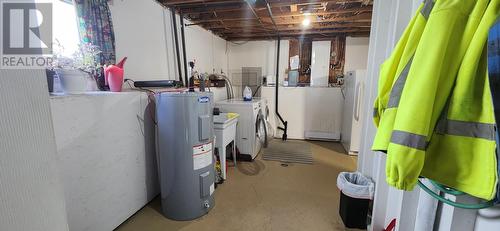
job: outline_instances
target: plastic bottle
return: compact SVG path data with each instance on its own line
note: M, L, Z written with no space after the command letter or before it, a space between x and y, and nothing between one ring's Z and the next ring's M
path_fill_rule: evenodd
M243 100L246 101L252 101L252 90L247 86L246 86L243 93Z

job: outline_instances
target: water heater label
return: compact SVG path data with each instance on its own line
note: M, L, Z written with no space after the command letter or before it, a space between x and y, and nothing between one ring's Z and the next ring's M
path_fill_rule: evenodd
M204 97L199 97L198 100L199 103L206 103L210 102L210 98L206 96L202 96Z
M204 144L200 145L198 145L193 147L193 166L194 170L196 170L204 168L212 164L213 155L212 148L212 142Z

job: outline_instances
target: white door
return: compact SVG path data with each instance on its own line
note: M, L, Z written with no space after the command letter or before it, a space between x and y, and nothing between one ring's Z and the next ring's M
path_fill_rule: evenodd
M330 55L331 41L312 41L311 68L311 86L328 86L329 67L330 63Z

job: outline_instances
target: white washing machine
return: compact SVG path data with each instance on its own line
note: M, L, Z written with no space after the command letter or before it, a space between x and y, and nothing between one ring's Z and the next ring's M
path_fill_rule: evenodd
M268 100L265 98L255 98L253 99L257 100L261 102L261 107L262 115L264 119L265 126L267 138L268 139L264 141L266 142L264 147L267 147L267 142L269 142L274 136L274 132L271 124L270 123L270 118L269 120L270 113L270 109L268 104Z
M262 108L262 100L259 98L255 98L251 101L245 101L242 99L231 99L217 102L215 107L219 108L221 112L231 113L237 113L241 116L238 119L236 139L236 146L239 152L239 158L246 160L253 160L258 154L263 146L267 146L267 126Z
M266 121L267 119L268 121L269 113L270 113L269 110L270 110L268 106L268 100L265 98L255 98L253 99L261 102L261 107L262 113Z

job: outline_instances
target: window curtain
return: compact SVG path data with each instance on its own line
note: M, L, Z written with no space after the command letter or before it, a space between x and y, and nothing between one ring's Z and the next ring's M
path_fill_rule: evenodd
M107 0L74 0L77 13L80 37L83 43L90 43L93 45L98 46L102 53L97 58L96 62L102 65L109 64L116 64L115 44L115 40L111 15Z

